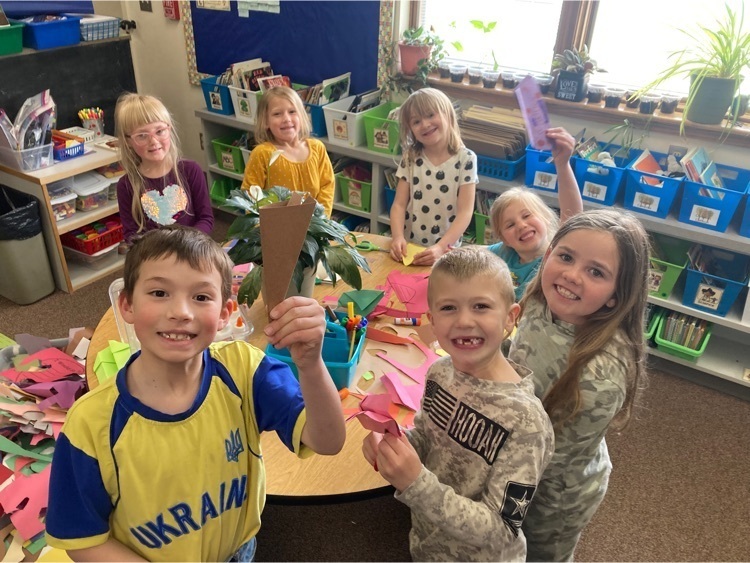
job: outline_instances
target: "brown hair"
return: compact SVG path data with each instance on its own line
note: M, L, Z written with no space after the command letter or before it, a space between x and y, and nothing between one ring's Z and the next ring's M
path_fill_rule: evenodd
M131 184L133 192L131 208L133 218L138 226L138 233L145 230L146 218L141 202L141 197L145 189L145 180L139 169L142 161L133 148L127 141L130 134L139 128L157 122L164 122L169 126L170 130L171 143L167 158L170 160L172 173L175 177L178 185L182 188L188 199L188 209L191 209L190 191L185 188L185 181L178 169L178 163L180 159L179 141L171 115L163 103L157 97L127 92L119 96L115 110L115 132L119 141L121 162Z
M254 130L254 136L257 143L269 142L274 142L275 140L269 128L268 108L272 100L281 99L286 100L292 104L300 117L300 123L299 140L302 141L308 138L311 132L311 127L310 118L300 97L294 89L284 86L278 86L268 90L262 95L258 104L256 115L256 124Z
M221 276L222 284L221 288L222 300L227 301L231 296L231 291L233 263L221 246L209 236L198 229L181 225L168 225L133 238L133 244L126 255L123 278L124 282L123 294L130 300L139 277L141 267L144 262L174 256L176 260L189 264L193 269L205 272L215 269Z
M636 393L645 378L644 320L648 293L647 279L649 266L650 246L648 236L638 219L629 213L603 209L582 212L568 219L559 229L551 242L550 250L554 249L566 235L576 230L586 230L611 233L618 250L619 262L614 295L616 302L613 308L604 307L589 316L586 323L576 327L574 340L568 355L568 366L543 399L544 407L557 427L576 416L581 407L579 383L583 369L594 357L602 351L619 331L623 334L631 356L622 360L630 363L625 400L616 418L619 427L624 427L630 419ZM538 272L529 284L521 301L522 312L529 299L545 300L541 285L541 277L548 257L545 257Z
M432 88L422 88L412 93L400 108L399 118L400 128L400 138L405 162L413 162L422 151L423 145L415 139L411 127L411 120L416 117L424 117L436 113L442 114L446 122L448 137L448 150L450 154L455 155L463 145L460 134L456 113L448 96L438 89Z
M440 257L433 266L428 281L427 297L430 306L434 299L434 279L443 276L449 276L457 280L467 282L478 276L484 275L493 277L496 284L496 288L505 305L509 306L516 302L512 279L507 264L496 255L485 248L480 246L463 246L454 249Z

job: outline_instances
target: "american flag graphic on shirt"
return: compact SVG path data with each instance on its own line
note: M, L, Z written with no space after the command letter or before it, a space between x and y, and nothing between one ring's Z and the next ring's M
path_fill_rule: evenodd
M423 405L423 409L433 423L446 432L457 443L463 447L481 456L488 465L492 465L509 434L503 426L462 402L442 388L439 384L429 379L426 383Z

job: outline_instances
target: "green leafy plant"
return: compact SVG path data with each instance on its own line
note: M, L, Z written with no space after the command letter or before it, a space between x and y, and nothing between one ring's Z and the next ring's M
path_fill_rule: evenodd
M357 240L343 225L326 217L323 206L317 202L292 278L299 290L304 278L304 271L309 268L315 271L321 263L334 286L339 278L356 289L361 289L362 281L359 268L370 273L369 266L364 258L348 240L352 240L356 246ZM268 204L288 200L291 192L286 188L276 186L264 191L259 189L245 190L233 190L222 208L233 213L241 213L230 226L227 233L227 239L236 241L228 254L235 264L254 263L254 267L243 281L238 292L238 302L250 305L258 298L262 286L263 266L260 227L260 208Z
M483 36L487 36L487 34L491 34L496 27L497 23L496 21L489 22L485 22L481 20L470 20L469 23L473 28L481 32ZM490 48L490 53L493 63L493 70L497 71L499 68L499 64L494 49ZM457 52L463 52L464 48L462 43L457 40L450 43ZM453 29L456 29L456 23L455 21L448 25ZM484 57L480 62L480 64L484 64Z
M415 28L409 28L403 31L400 41L394 41L389 44L385 43L381 46L381 58L389 72L381 87L381 91L384 97L389 98L395 93L402 92L409 94L415 90L427 86L428 76L438 68L438 63L446 57L447 53L444 46L444 41L432 28L426 29L423 25ZM398 42L411 46L430 46L430 52L429 57L419 60L415 75L405 75L398 68Z
M562 71L573 72L577 74L590 74L596 72L606 72L606 70L599 68L596 60L591 58L587 46L585 45L579 50L574 47L570 49L566 49L561 53L554 54L552 65L553 75Z
M636 92L634 97L656 88L666 80L676 77L690 78L692 81L683 111L680 132L684 133L685 122L699 90L706 78L710 77L730 79L734 81L732 100L738 95L743 78L742 73L750 67L750 32L744 31L744 4L739 15L729 5L725 4L725 16L723 20L716 20L714 29L699 23L695 32L682 29L677 30L693 42L688 48L672 52L668 57L672 62L651 82ZM732 109L727 127L733 126L739 117L738 106Z
M603 132L603 135L610 135L609 139L604 146L603 150L609 152L613 158L620 157L627 159L630 157L632 150L640 148L643 141L649 134L652 116L649 116L643 129L639 130L628 118L624 119L623 122L612 126ZM613 146L617 147L614 152L610 151Z

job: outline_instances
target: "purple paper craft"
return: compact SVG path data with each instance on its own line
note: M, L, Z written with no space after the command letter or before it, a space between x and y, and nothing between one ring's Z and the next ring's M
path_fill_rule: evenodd
M41 350L52 347L50 340L46 338L24 333L15 335L14 339L25 351L28 354L33 354Z
M63 380L51 382L37 383L22 387L25 391L31 393L39 397L45 399L37 403L39 410L43 411L54 405L66 410L70 408L78 397L81 395L85 387L85 381L79 378L76 380Z

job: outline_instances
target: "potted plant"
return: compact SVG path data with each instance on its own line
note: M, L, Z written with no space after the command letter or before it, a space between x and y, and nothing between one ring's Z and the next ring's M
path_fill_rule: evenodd
M679 30L693 42L688 48L670 53L671 64L661 72L657 78L639 90L636 95L656 88L666 80L675 77L690 78L690 85L682 116L680 131L683 135L686 120L698 123L716 125L722 123L732 102L740 92L740 86L743 79L742 73L750 66L750 33L743 29L744 23L744 6L739 15L729 6L725 4L726 15L723 20L716 20L714 28L699 24L695 32ZM731 110L727 126L731 127L739 116L739 104Z
M306 270L314 275L321 263L335 287L339 277L355 289L361 289L362 283L359 267L370 273L369 265L355 247L346 241L350 239L357 243L357 239L343 225L326 217L323 206L317 203L291 280L301 292ZM233 190L222 208L233 213L241 213L228 228L227 239L236 241L228 253L235 264L252 263L256 265L244 279L238 292L238 302L250 306L257 298L262 287L263 261L260 232L260 208L267 204L288 200L291 192L286 188L276 186L264 191L253 185L250 190Z
M488 88L494 88L497 81L500 75L499 65L494 48L491 47L491 35L497 25L497 21L485 22L481 20L470 20L469 23L473 28L482 34L483 42L488 45L485 50L481 60L478 65L484 86ZM459 40L450 42L450 45L458 52L462 52L464 49L463 45ZM454 21L449 26L454 29L457 27ZM491 65L487 62L490 57L492 61Z
M597 62L589 56L588 46L584 45L580 50L574 47L553 55L552 74L556 77L555 92L555 98L565 100L579 102L586 96L586 85L590 74L597 71L602 72L607 72L597 66Z
M384 95L389 96L400 91L410 93L419 88L426 86L429 74L438 68L438 63L446 57L443 39L431 29L426 29L422 26L415 28L408 28L403 32L399 41L383 45L381 54L385 67L391 71L381 86ZM400 61L399 67L395 64Z

